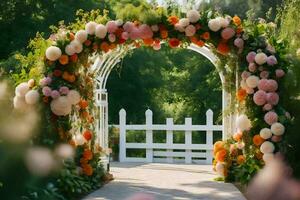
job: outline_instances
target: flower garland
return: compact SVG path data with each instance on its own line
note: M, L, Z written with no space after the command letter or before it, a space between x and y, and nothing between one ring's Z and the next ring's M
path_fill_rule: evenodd
M200 46L209 45L220 59L225 59L231 55L235 55L243 60L240 63L241 78L240 87L236 95L240 107L244 107L236 121L237 131L230 140L217 142L214 146L215 168L219 175L226 176L233 163L241 164L246 162L246 149L254 149L266 163L272 156L275 149L274 143L280 142L285 131L285 127L281 121L277 111L279 102L278 83L285 73L286 69L281 68L278 61L282 62L271 45L264 45L250 46L255 39L244 30L242 19L237 16L223 16L209 12L201 13L195 10L191 10L186 13L186 17L181 19L176 16L165 17L157 24L144 24L138 21L132 21L112 20L104 24L91 21L85 24L85 28L75 32L64 29L60 29L57 34L50 36L51 45L47 48L44 59L45 75L38 83L32 79L17 86L14 101L15 108L26 110L29 106L42 102L49 111L53 124L63 140L77 147L84 147L80 164L84 173L89 176L93 174L91 167L88 163L96 149L101 149L94 141L95 135L93 110L94 106L93 93L93 75L89 70L88 56L94 53L103 54L113 50L120 46L129 46L133 45L138 48L142 45L151 47L155 50L159 50L163 42L167 43L171 48L184 47L191 43ZM261 108L261 112L265 113L263 119L259 126L254 124L255 116L248 116L247 112L255 106ZM253 131L258 131L253 137L253 141L246 143L247 136L251 135ZM72 116L78 116L75 121L70 123ZM267 38L262 41L267 44ZM65 126L69 121L71 126ZM232 75L236 72L227 72ZM225 65L222 69L226 72ZM259 131L256 128L262 126ZM243 66L248 63L247 67Z

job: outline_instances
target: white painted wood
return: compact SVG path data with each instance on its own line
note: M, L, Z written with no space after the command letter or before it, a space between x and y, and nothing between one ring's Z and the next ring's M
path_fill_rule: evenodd
M206 162L207 164L211 164L212 163L213 155L212 148L213 150L213 131L211 130L207 130L206 135L206 144L209 146L211 146L211 148L206 150L207 154L206 158ZM208 111L207 109L206 116L206 123L208 126L212 126L213 124L213 112L210 108Z
M125 109L121 109L119 113L119 123L120 129L119 149L119 161L121 162L125 162L126 158L126 113Z
M149 109L145 112L146 120L146 127L147 125L146 134L146 142L148 146L152 146L153 140L153 129L152 131L151 127L153 123L153 112ZM147 148L146 151L146 159L149 163L153 162L153 149L151 148Z
M186 130L185 133L185 144L190 145L192 144L192 131L188 130ZM185 152L185 163L190 164L192 163L192 153L191 149L186 149ZM185 125L188 126L192 126L192 118L185 118Z
M213 111L209 109L206 113L206 125L192 125L192 118L185 118L185 125L174 125L173 118L166 118L166 124L153 124L153 115L152 111L148 109L145 113L146 123L143 125L126 125L126 111L122 108L119 113L119 117L120 125L114 127L119 127L120 131L120 154L119 156L120 162L163 162L174 163L174 162L210 164L212 163L213 149L213 131L218 131L222 130L222 125L213 125ZM146 143L126 143L126 130L146 130ZM192 131L205 131L206 137L206 144L192 144ZM126 157L126 149L146 149L146 157L142 158ZM162 130L166 131L166 143L153 143L153 130ZM181 144L173 143L173 131L176 130L185 131L185 143ZM193 152L193 150L202 150L199 152ZM176 151L178 150L184 150L182 151Z
M169 147L173 147L173 128L172 130L173 124L173 118L167 118L166 121L166 131L167 129L166 136L166 143ZM169 163L173 163L173 157L171 156L167 156L167 162ZM169 154L169 155L171 154L173 150L170 148L168 148L167 151Z

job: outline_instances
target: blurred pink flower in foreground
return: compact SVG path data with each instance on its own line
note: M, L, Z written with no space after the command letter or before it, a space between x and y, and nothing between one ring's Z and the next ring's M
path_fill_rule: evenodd
M291 169L285 165L282 158L277 157L269 162L267 164L256 176L250 184L247 190L246 195L247 199L252 200L293 200L300 199L300 183L291 177Z
M128 200L155 200L154 196L149 194L143 193L138 193L134 195L127 199Z

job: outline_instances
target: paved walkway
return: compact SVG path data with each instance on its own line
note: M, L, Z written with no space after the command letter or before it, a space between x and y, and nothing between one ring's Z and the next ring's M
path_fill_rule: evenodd
M194 165L172 164L161 164L155 163L147 164L125 163L112 163L111 172L114 176L115 180L106 185L88 196L83 200L124 200L136 193L146 193L154 195L156 200L194 200L198 199L205 200L245 200L241 193L231 184L213 181L213 178L217 176L212 171L210 165Z

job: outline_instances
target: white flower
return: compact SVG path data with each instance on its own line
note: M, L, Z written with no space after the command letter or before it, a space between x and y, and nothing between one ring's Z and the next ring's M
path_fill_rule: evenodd
M210 21L209 19L208 26L210 29L211 30L215 32L219 31L221 28L221 24L219 19L211 19Z
M26 110L28 106L25 101L25 98L23 97L15 96L13 100L14 108L18 110Z
M185 28L185 32L186 36L191 37L189 36L193 36L196 32L196 30L195 26L191 25L189 25Z
M264 128L260 130L260 135L262 138L266 140L267 139L271 138L272 137L272 133L270 129L268 128Z
M94 35L95 34L95 30L97 25L97 23L92 21L90 22L88 22L85 26L85 28L86 32L90 35Z
M265 63L266 63L267 59L267 55L264 53L257 53L255 57L255 61L257 64L262 65Z
M69 44L73 46L75 53L79 53L83 50L83 46L79 41L75 40L74 40Z
M85 30L79 30L75 35L75 39L81 43L83 43L87 40L88 34Z
M285 130L285 128L281 123L277 122L273 124L272 123L271 130L274 135L275 135L279 136L284 134Z
M27 83L30 88L32 88L35 84L35 80L34 79L30 79Z
M181 19L180 19L178 23L179 23L180 26L184 27L188 26L190 22L188 18L183 18Z
M83 145L86 141L82 135L80 134L76 134L74 138L75 144L81 146L79 145Z
M196 10L191 10L187 12L187 17L191 23L195 23L200 19L200 15L198 11Z
M71 113L72 109L72 105L71 104L66 96L61 96L53 100L52 101L50 105L52 111L55 115L60 116L65 116Z
M116 26L122 26L124 22L123 21L122 19L119 19L114 22L118 25Z
M20 84L15 88L15 92L16 96L20 97L24 97L29 90L29 86L27 82L24 82Z
M73 105L77 105L75 104L79 103L80 99L80 94L75 90L70 90L68 94L67 95L68 101Z
M218 161L215 168L218 175L223 176L224 176L224 174L225 168L223 164L219 162Z
M263 155L263 159L265 163L268 163L274 159L274 154L272 153L267 153Z
M275 147L273 143L269 141L265 141L260 147L260 151L264 154L271 153L273 153L275 149Z
M159 29L158 25L152 25L151 28L152 31L155 32L159 31Z
M46 53L46 58L51 61L55 61L59 59L61 57L62 53L61 49L55 46L51 46L47 48Z
M96 26L95 33L96 37L101 38L101 39L105 38L106 34L107 34L107 30L106 26L102 25L104 24L100 24Z
M222 28L226 28L229 24L230 23L229 19L221 17L218 17L215 19L219 20L220 24Z
M49 174L54 168L55 162L52 154L50 150L46 148L42 147L33 147L27 151L26 156L25 162L27 167L28 167L28 170L32 173L39 176L45 176Z
M257 77L258 76L252 75L246 79L246 83L248 87L252 88L256 88L258 86L259 78Z
M76 53L75 50L74 45L69 44L65 47L65 51L67 55L71 56Z
M245 131L250 130L251 126L251 122L246 115L243 114L239 116L238 117L236 121L237 128L241 131Z
M115 34L109 34L108 37L109 41L113 43L114 42L116 41L116 37Z
M185 32L185 28L178 23L176 24L175 24L174 28L175 26L175 30L178 30L180 32Z
M55 148L55 154L59 157L63 159L73 158L71 157L73 157L75 152L74 153L74 149L71 145L67 144L61 144Z
M30 90L30 91L26 93L25 98L25 102L30 105L33 105L37 103L39 99L40 96L37 90Z

